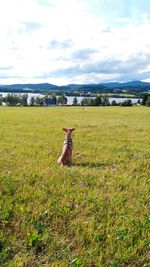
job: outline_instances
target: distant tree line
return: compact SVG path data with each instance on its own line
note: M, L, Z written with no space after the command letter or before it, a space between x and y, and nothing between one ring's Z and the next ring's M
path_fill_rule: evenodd
M143 97L142 101L142 105L150 107L150 95L146 94L144 94Z
M81 101L81 105L84 106L108 106L110 105L109 98L106 96L101 97L99 94L98 96L94 98L84 97Z
M1 94L0 97L0 105L4 104L8 106L43 106L48 105L48 101L49 102L54 105L60 105L65 106L67 103L67 97L64 95L59 95L57 98L55 94L51 95L48 95L48 94L43 97L36 96L32 96L28 102L28 94L9 94L3 98ZM105 95L104 96L98 95L97 96L92 98L90 97L83 97L83 98L79 104L76 95L73 99L73 106L79 106L77 105L86 106L111 106L109 105L116 106L132 106L133 104L131 100L132 99L125 99L123 102L119 103L114 100L113 100L111 104L109 101L109 97ZM137 103L146 106L150 107L150 95L146 94L144 94L142 98L142 101L138 100Z
M49 96L46 95L42 98L38 96L34 97L33 95L30 99L28 103L28 94L9 94L5 96L4 97L0 96L0 105L4 104L3 103L8 106L40 106L44 106L44 104L48 99L52 100L55 105L56 103L56 97L55 95Z
M44 97L34 96L31 97L29 103L30 106L43 106L47 105L48 100L51 100L53 105L56 105L57 104L57 100L55 95L45 95Z
M84 97L81 101L81 105L84 106L111 106L109 105L116 106L131 106L133 105L131 100L129 99L124 100L122 103L117 103L114 99L111 104L110 104L108 96L98 96L94 98ZM77 103L76 96L73 101L73 105L77 105Z
M3 98L0 94L0 105L4 104L8 106L43 106L48 105L48 101L51 100L51 104L54 105L61 105L63 106L67 104L67 99L64 95L60 95L57 99L56 95L46 95L43 97L37 96L33 96L28 100L28 94L15 94L11 93L13 94L9 94L4 97Z
M1 106L4 102L7 106L26 106L28 105L27 98L28 100L28 95L26 94L18 95L20 94L9 94L3 97L1 95L0 100L0 104Z
M122 102L116 102L114 99L111 104L109 101L109 97L107 96L102 96L98 95L97 97L93 98L88 97L84 97L81 101L81 105L84 106L111 106L133 106L132 100L130 99L126 99ZM143 96L142 101L139 100L138 99L137 104L148 106L150 106L150 96L147 94ZM77 97L74 97L73 101L73 105L76 106L78 105Z

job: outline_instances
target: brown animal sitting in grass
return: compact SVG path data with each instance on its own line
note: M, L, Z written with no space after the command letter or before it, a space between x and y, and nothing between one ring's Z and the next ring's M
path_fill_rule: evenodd
M58 164L62 166L65 165L70 164L72 161L72 154L73 144L71 136L73 130L74 132L75 128L63 128L62 131L63 129L66 133L66 137L65 139L62 153L57 162L58 162Z

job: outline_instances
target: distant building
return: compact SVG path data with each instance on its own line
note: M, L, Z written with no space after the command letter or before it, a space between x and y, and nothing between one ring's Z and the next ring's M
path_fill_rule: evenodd
M55 100L51 99L47 99L43 101L43 106L56 106L56 104Z

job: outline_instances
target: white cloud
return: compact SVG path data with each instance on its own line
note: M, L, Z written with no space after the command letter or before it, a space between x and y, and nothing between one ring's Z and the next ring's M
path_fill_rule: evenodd
M45 82L59 84L92 82L96 82L124 80L144 77L148 78L150 46L150 39L149 35L150 27L150 19L147 10L142 9L142 13L140 14L139 5L133 4L131 11L129 7L125 9L125 0L121 2L117 0L111 16L110 13L112 1L106 0L92 0L94 1L82 0L6 0L0 2L0 33L1 37L0 48L0 83ZM125 68L119 69L116 65L116 73L114 69L113 61L115 65L119 62L130 64L129 68L131 72L129 77ZM134 69L131 68L131 58L139 64L138 57L143 57L142 66L138 65L134 65ZM102 61L104 69L100 66ZM105 69L107 63L107 74ZM142 76L141 77L141 73L146 73Z

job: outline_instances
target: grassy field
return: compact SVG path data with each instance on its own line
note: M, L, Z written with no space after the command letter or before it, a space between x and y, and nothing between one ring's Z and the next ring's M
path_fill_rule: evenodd
M91 107L84 109L80 107L22 108L0 107L0 266L17 267L61 267L74 266L97 267L150 266L150 215L149 211L150 193L150 108L138 107ZM64 139L64 133L60 128L69 126L77 128L73 135L74 146L73 157L73 166L57 167L57 159L61 152Z

